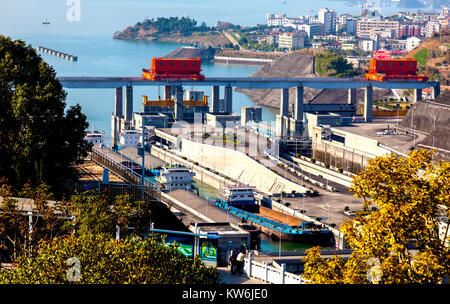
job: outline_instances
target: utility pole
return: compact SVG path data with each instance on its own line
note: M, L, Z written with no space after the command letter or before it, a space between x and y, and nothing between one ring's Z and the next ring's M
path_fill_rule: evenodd
M436 131L435 126L436 116L434 116L434 121L433 123L434 127L432 141L432 146L435 147L435 141L434 143L435 137L435 129Z
M142 200L144 200L144 196L145 178L145 126L143 122L142 125Z

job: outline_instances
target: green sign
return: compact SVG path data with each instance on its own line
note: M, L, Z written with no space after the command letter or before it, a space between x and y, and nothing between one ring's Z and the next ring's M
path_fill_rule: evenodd
M168 247L173 243L177 243L178 247L178 251L187 256L192 256L193 254L193 245L191 244L185 244L177 242L166 242L164 245Z
M217 259L217 246L213 242L212 240L205 239L201 239L200 242L200 249L199 251L201 259L205 260L216 261Z

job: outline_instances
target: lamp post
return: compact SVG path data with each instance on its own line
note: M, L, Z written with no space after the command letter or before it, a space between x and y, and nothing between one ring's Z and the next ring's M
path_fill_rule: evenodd
M302 214L306 213L305 212L304 204L305 202L305 194L303 194L302 199L303 201Z
M330 207L328 203L327 204L328 209L327 220L327 224L329 224L329 219Z
M432 145L434 148L435 138L435 126L436 116L432 117L434 118L434 122L433 123L434 127L432 141Z
M279 227L280 231L279 240L279 257L281 257L281 227Z
M144 195L145 177L145 127L146 126L142 125L142 198L144 201Z

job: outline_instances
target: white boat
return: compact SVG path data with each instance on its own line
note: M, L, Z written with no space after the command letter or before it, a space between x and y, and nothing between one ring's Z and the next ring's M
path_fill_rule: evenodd
M161 187L163 191L173 191L178 189L182 189L192 191L196 189L193 185L193 178L195 174L191 169L180 165L168 165L161 168L160 175L156 179Z
M219 200L226 203L230 206L238 208L246 211L253 212L257 211L259 206L256 202L254 191L256 187L249 186L247 185L239 184L237 185L229 185L223 186L219 193Z
M104 145L104 132L102 131L96 131L92 130L91 132L87 132L85 137L84 139L94 145Z

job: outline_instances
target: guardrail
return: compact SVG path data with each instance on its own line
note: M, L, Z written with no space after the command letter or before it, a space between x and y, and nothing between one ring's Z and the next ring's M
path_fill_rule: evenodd
M265 151L263 153L271 159L280 163L286 163L290 165L291 166L286 169L300 177L304 180L311 183L312 184L320 187L326 190L333 192L337 191L334 187L330 186L318 181L311 178L299 171L294 168L300 166L296 165L288 160L277 157L274 156Z
M247 276L259 279L265 282L273 284L303 284L302 277L285 271L286 264L281 264L281 269L269 266L267 262L263 263L260 263L253 260L253 254L251 251L248 258L244 259L244 271Z
M95 148L93 148L91 152L91 159L97 162L112 171L119 176L132 184L137 185L142 190L142 175L137 173L120 163L114 160L105 154ZM149 180L145 179L144 184L144 192L154 199L158 199L160 190ZM108 149L110 148L103 147L103 149Z

